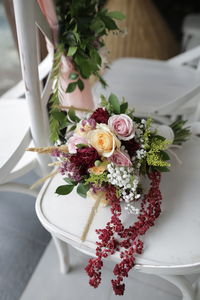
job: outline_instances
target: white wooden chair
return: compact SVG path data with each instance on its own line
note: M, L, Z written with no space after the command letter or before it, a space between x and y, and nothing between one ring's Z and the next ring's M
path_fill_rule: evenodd
M191 142L187 143L179 155L184 163L175 167L170 174L163 175L162 191L164 196L163 213L158 221L157 226L146 234L145 239L146 248L142 256L138 260L135 267L138 271L155 274L166 279L179 287L185 300L197 300L199 296L190 283L186 279L184 275L200 271L200 245L198 238L200 233L199 222L199 184L198 180L200 167L199 152L200 142L198 138L194 137ZM143 68L140 74L143 85L136 81L140 66L136 63L131 65L133 76L131 70L123 69L125 64L121 64L120 79L117 84L111 85L112 91L122 96L128 97L129 104L136 107L142 113L147 112L156 112L158 106L170 104L168 108L160 112L164 114L171 113L175 110L171 104L173 100L180 99L175 103L176 111L180 108L180 103L185 103L195 96L199 95L199 73L184 66L173 66L169 63L141 60ZM63 183L62 179L59 175L46 182L40 192L36 202L36 212L42 224L53 236L56 244L60 261L61 270L64 274L68 270L69 262L67 243L89 255L95 255L95 247L96 235L94 229L103 227L110 215L109 208L99 208L85 242L81 244L80 237L93 202L88 199L84 200L74 193L67 196L56 197L55 192L56 187ZM22 63L23 68L28 67L23 72L26 88L26 94L30 108L32 135L36 146L42 146L48 142L45 129L47 118L43 119L47 98L44 102L40 101L39 81L33 80L33 74L37 74L36 40L32 38L35 34L35 22L39 12L35 0L14 0L14 4ZM39 22L40 27L45 32L49 33L48 28L43 26L43 23ZM130 216L123 214L124 223L129 222ZM137 87L137 94L132 95L131 90L133 86ZM151 80L156 73L159 80ZM117 254L110 259L118 260ZM127 60L127 67L132 63ZM45 90L51 89L48 84ZM45 23L44 19L39 18ZM148 68L148 64L152 66Z
M0 158L0 191L9 191L25 193L36 196L37 192L30 189L27 184L17 183L14 180L34 169L38 171L41 176L49 172L48 162L51 161L46 157L41 157L32 153L28 153L24 150L32 143L36 146L44 146L49 144L48 134L48 119L46 106L51 92L52 82L49 75L52 67L52 55L49 54L38 66L39 56L39 52L37 40L38 27L42 29L46 24L45 33L51 39L51 33L46 23L45 19L39 10L34 7L31 8L32 2L28 1L27 6L29 10L25 13L27 19L21 26L20 30L29 23L34 23L34 26L30 26L24 35L19 35L19 44L22 68L24 81L20 82L0 97L0 125L1 129L0 136L1 143ZM17 13L18 23L23 21ZM43 79L48 77L45 85L43 88ZM26 93L26 99L22 98ZM36 11L32 14L33 9ZM38 4L35 1L35 6Z
M200 14L196 14L190 14L185 17L183 21L182 30L183 37L182 44L183 50L185 51L188 49L190 49L200 44Z
M117 94L120 98L125 97L131 106L134 106L135 110L138 114L143 114L147 113L165 115L169 114L169 110L175 116L178 114L186 114L188 118L189 114L195 112L196 106L199 100L200 84L200 78L199 65L195 68L190 67L190 62L200 58L200 46L195 48L177 56L167 61L161 61L148 59L128 58L120 58L112 63L110 69L107 70L103 76L108 84L108 88L104 90L100 83L96 83L93 88L93 94L96 102L98 102L99 97L102 93L107 97L111 92Z

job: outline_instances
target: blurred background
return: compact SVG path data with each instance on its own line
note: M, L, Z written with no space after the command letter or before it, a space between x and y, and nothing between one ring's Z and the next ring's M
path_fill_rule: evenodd
M200 13L200 2L197 0L137 0L108 0L106 6L112 10L122 10L126 16L126 21L120 23L120 28L125 29L125 33L118 37L110 35L107 39L108 48L111 52L110 57L111 60L124 56L129 57L141 57L165 60L175 55L183 50L183 42L184 20L187 24L187 29L194 33L195 31L195 37L188 47L194 46L200 42L200 33L197 32L200 27L200 20L195 15L191 20L191 15ZM17 42L13 11L12 8L12 0L0 0L0 58L1 62L0 75L0 94L1 94L16 83L21 78L19 60L17 49ZM190 14L189 21L186 17Z

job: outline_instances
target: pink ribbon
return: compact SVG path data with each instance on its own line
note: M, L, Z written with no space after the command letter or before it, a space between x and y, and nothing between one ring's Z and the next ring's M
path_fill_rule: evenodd
M76 72L73 64L71 58L63 55L62 54L60 71L59 78L59 101L62 106L73 106L78 108L89 109L94 109L94 104L90 85L89 80L81 79L84 83L84 88L82 92L78 87L71 93L66 93L67 86L74 81L69 79L70 72ZM52 31L54 45L51 44L49 40L46 39L47 43L47 48L49 52L53 54L53 50L58 41L58 22L56 14L55 7L53 0L37 0L42 12L46 18L49 25Z

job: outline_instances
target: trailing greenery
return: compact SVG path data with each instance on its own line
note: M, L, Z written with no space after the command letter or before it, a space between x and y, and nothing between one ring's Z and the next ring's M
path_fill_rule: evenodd
M102 63L99 51L105 44L102 37L106 35L111 31L118 31L119 29L115 21L124 19L122 12L108 12L108 10L102 7L106 1L102 0L81 0L77 1L73 0L57 0L55 1L59 24L59 45L62 45L64 55L72 58L77 73L70 73L70 79L75 80L67 87L67 92L73 92L77 87L81 90L85 87L80 77L85 78L89 78L92 74L100 77L99 73ZM106 85L103 79L101 81L104 86Z
M72 82L67 86L66 93L72 93L77 87L82 91L84 88L84 84L82 78L86 79L93 75L97 76L97 77L105 88L106 84L99 72L102 65L101 57L99 51L105 44L102 37L106 35L111 31L120 31L115 21L116 20L122 20L124 17L121 12L108 12L108 10L102 7L106 1L104 0L65 0L55 0L56 9L59 25L59 37L58 44L55 50L52 76L54 80L54 88L50 102L50 138L53 143L57 142L59 140L63 140L62 130L72 122L64 118L64 113L59 111L57 107L59 104L59 95L58 80L60 71L61 59L62 55L70 57L76 71L70 73L69 78Z

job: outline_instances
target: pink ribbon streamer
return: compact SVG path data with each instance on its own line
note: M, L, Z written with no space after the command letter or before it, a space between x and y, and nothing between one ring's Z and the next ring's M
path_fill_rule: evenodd
M71 93L66 93L67 86L74 81L69 79L70 72L76 72L73 64L71 58L63 55L62 54L60 71L59 78L59 101L62 106L73 106L78 108L89 109L93 110L94 104L90 84L88 79L86 80L82 78L84 85L84 89L82 92L78 87ZM47 48L49 52L53 54L54 47L58 42L58 22L56 14L55 7L53 0L37 0L42 12L46 18L49 25L52 31L54 45L51 44L49 40L47 40Z

